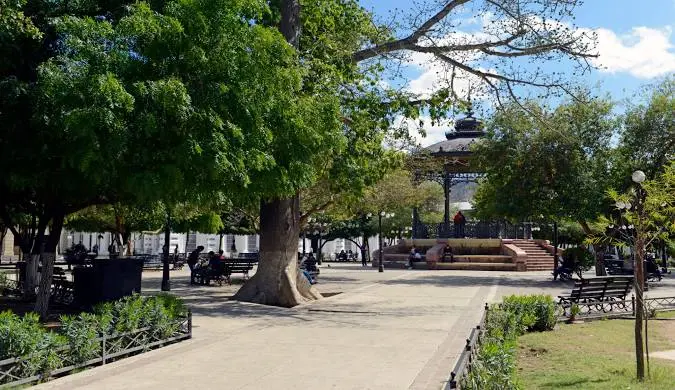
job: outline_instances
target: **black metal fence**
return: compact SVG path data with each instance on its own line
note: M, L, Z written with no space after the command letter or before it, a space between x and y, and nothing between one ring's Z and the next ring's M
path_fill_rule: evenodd
M31 372L29 365L33 364L30 356L11 358L0 361L0 389L8 388L45 381L50 378L67 375L73 371L92 366L101 365L133 355L187 339L192 338L192 315L189 310L187 316L176 323L176 331L169 337L163 337L159 330L149 327L142 328L131 332L105 335L96 339L100 344L100 355L84 362L73 362L67 346L57 351L57 355L60 360L57 368L46 373L25 376L24 372Z
M532 239L532 229L537 224L529 223L524 223L514 224L504 221L469 221L462 225L456 225L452 222L447 224L444 223L431 225L419 223L414 229L417 238L497 238L520 239Z
M577 307L579 312L575 314L575 318L584 319L601 318L631 316L635 316L635 296L633 295L630 300L621 300L593 301L574 303L567 302L562 304L558 304L557 311L558 321L564 321L570 318L572 307ZM644 298L644 304L645 310L648 317L652 312L669 311L675 311L675 297L655 297L653 298Z

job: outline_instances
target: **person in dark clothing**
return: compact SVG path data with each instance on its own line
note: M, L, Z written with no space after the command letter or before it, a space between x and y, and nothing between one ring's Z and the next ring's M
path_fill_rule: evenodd
M313 253L310 253L308 257L305 261L305 270L309 271L310 272L318 270L316 266L317 262L317 261Z
M215 268L220 262L220 257L213 252L214 251L209 251L211 252L208 252L209 265L211 268Z
M195 284L195 267L198 261L200 253L204 250L204 246L199 246L193 251L192 251L188 257L187 262L191 272L191 284Z
M462 212L460 211L459 210L453 218L455 234L456 239L457 238L463 238L465 235L465 229L466 219Z
M453 218L454 230L454 236L455 238L459 238L460 236L460 232L461 216L459 212L457 212Z
M566 257L559 256L559 258L555 263L561 265L557 266L553 273L553 280L555 281L560 276L562 280L567 280L571 278L574 271L574 265L575 267L574 261L572 257Z
M444 249L443 258L443 262L447 262L449 259L449 262L453 262L454 260L454 255L453 255L451 246L448 243Z
M367 265L367 256L365 254L365 250L361 255L361 262L363 267L366 267Z

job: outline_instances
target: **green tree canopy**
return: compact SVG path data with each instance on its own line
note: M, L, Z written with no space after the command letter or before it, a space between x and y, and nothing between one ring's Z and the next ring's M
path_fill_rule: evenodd
M507 218L512 220L567 219L584 223L593 220L607 209L608 204L604 194L612 184L612 178L608 173L611 167L611 152L610 141L616 130L616 121L611 112L612 104L604 99L591 99L587 101L570 102L551 110L530 102L527 108L533 115L515 106L499 109L487 124L487 137L477 145L475 151L481 168L486 174L477 191L474 201L478 216L485 218Z
M667 162L675 156L675 76L670 76L659 83L646 89L647 93L646 100L630 103L624 118L624 124L617 154L617 172L624 188L631 184L629 178L631 173L637 169L643 170L649 178L654 178L665 169Z

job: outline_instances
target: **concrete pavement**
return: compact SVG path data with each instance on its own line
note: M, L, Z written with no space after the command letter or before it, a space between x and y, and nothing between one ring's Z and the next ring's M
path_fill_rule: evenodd
M194 336L191 340L43 384L37 389L104 389L108 390L163 389L440 389L447 379L471 329L479 321L485 302L495 301L508 294L550 293L556 295L570 288L571 284L550 281L549 273L518 273L498 272L387 270L381 274L371 268L342 264L322 267L319 288L323 293L342 293L292 309L286 309L241 303L226 300L239 286L207 287L189 287L186 270L172 273L174 293L182 296L193 309ZM158 289L160 277L160 273L144 275L144 290Z

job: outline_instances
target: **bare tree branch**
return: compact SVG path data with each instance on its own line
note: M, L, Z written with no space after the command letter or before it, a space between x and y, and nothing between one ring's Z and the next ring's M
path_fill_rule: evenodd
M472 0L452 0L447 4L437 13L427 20L409 36L405 38L385 43L369 48L361 50L353 54L352 59L356 63L378 56L382 54L400 50L409 50L410 45L413 45L419 41L419 39L432 29L435 25L445 18L453 9Z
M400 64L409 61L408 53L422 53L431 55L435 61L439 61L451 66L453 72L448 72L445 88L453 88L448 95L456 100L455 79L468 76L477 77L484 90L495 97L500 106L503 99L518 100L518 87L531 87L542 90L548 95L562 92L576 99L572 84L559 73L545 72L525 66L515 59L527 59L536 64L558 58L573 61L575 74L583 74L593 67L591 60L599 55L593 51L594 35L577 30L570 23L574 8L579 4L579 0L449 0L441 2L442 8L436 13L421 12L428 16L420 21L417 16L412 21L411 33L403 38L379 44L354 52L351 60L356 63L377 57L387 61L398 60ZM470 34L462 33L454 19L449 19L453 11L459 12L458 6L476 4L470 15L480 15L488 13L494 17L482 24L482 31ZM415 104L426 104L425 97L413 97Z

